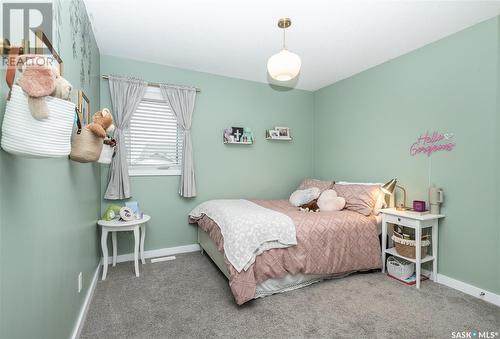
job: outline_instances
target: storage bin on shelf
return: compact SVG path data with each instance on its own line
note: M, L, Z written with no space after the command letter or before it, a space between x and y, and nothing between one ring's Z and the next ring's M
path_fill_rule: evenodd
M408 258L415 259L416 257L416 241L413 239L405 239L403 233L398 231L394 230L392 238L396 252L400 255ZM421 258L423 258L427 255L428 251L428 247L429 247L431 243L429 239L429 235L422 235L421 248Z

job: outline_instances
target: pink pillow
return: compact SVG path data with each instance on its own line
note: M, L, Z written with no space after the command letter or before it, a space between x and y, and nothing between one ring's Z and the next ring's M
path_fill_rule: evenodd
M302 182L297 189L298 190L302 190L310 188L315 187L319 188L321 192L332 188L335 182L333 181L325 181L316 179L306 178L302 181Z
M380 191L380 185L371 185L349 184L335 184L334 189L339 197L343 197L346 201L345 209L357 212L366 216L371 215L378 198Z

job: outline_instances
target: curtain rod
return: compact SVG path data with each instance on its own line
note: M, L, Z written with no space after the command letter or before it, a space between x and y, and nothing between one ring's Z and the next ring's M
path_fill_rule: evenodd
M152 82L148 82L148 86L156 87L160 87L160 84L158 83ZM109 75L102 75L102 78L105 79L109 79ZM201 92L201 89L197 88L196 87L196 92Z

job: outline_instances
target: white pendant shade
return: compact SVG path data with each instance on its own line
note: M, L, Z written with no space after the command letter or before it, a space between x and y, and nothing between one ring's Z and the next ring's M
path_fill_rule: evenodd
M274 79L280 81L288 81L296 77L300 71L301 65L301 61L300 57L296 54L289 51L283 48L280 52L270 57L267 63L267 69L270 76Z

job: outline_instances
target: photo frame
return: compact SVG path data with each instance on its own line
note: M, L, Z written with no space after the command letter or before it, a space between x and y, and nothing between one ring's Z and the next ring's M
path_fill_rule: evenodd
M287 127L280 127L276 126L275 129L278 133L278 138L287 139L291 138L290 133L290 129Z
M83 91L84 90L79 90L78 95L78 112L79 116L82 126L90 124L90 101L89 99Z
M269 133L269 137L272 139L276 139L280 138L280 135L278 130L274 129L273 130L269 130L268 133Z

